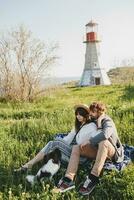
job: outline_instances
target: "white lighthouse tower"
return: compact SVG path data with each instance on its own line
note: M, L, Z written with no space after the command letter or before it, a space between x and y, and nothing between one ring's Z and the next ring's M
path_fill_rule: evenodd
M100 61L100 57L99 46L100 41L98 38L98 24L92 20L87 24L86 25L86 41L83 42L86 43L86 49L85 60L85 64L82 76L80 81L79 84L81 86L106 85L111 85L110 80L107 74Z

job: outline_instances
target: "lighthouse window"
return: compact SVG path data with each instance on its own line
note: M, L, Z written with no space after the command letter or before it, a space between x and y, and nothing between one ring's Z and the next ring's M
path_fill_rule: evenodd
M94 67L98 66L97 65L96 61L94 64Z

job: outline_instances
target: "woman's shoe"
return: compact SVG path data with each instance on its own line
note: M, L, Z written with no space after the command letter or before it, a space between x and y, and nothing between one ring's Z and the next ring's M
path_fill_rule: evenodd
M30 169L27 167L21 166L20 168L16 169L14 169L14 172L18 172L25 173Z

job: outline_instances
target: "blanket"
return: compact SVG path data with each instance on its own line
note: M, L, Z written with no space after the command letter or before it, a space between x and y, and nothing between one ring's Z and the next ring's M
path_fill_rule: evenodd
M123 145L124 149L124 159L123 161L119 163L115 163L107 161L105 163L103 168L109 170L113 170L120 171L122 170L128 165L134 161L134 146L130 146L126 144Z

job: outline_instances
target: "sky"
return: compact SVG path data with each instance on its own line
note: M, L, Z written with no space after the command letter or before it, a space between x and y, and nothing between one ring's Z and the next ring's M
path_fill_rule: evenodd
M96 21L99 25L98 28L98 32L101 38L100 48L101 58L103 62L104 67L108 70L114 66L120 64L118 63L124 59L129 59L134 58L134 0L0 0L0 32L6 31L11 29L23 24L29 29L33 32L34 37L41 39L44 42L57 42L59 45L59 49L57 53L60 58L59 59L52 72L53 75L62 77L71 76L81 76L84 67L85 49L85 45L83 42L85 31L85 25L92 19Z

